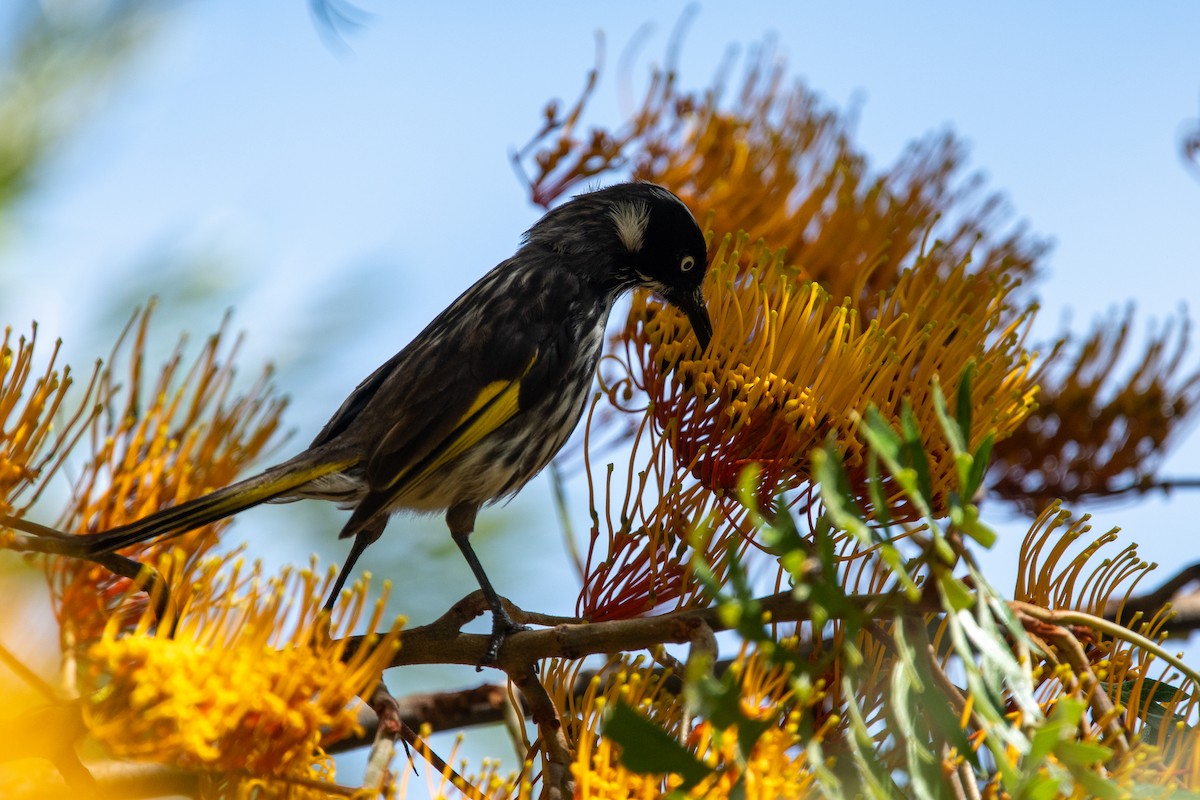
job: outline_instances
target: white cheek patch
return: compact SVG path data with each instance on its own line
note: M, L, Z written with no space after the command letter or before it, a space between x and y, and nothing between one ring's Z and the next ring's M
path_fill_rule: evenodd
M649 205L643 202L622 202L615 205L609 214L614 223L618 237L629 253L639 252L643 246L650 215Z

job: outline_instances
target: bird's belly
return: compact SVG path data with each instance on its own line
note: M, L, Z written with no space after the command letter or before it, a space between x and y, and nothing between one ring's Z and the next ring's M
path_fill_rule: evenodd
M570 402L542 403L518 415L454 459L401 489L387 506L389 514L400 511L439 512L463 502L481 505L511 496L545 467L571 435L582 413L591 376L579 392L571 392ZM361 471L352 470L319 477L287 497L272 502L285 502L305 498L314 498L335 502L345 508L353 508L371 493Z
M463 454L402 491L389 506L389 511L410 510L424 512L440 511L462 502L482 505L512 496L546 466L570 436L582 412L585 394L562 409L533 409L520 415L482 439Z

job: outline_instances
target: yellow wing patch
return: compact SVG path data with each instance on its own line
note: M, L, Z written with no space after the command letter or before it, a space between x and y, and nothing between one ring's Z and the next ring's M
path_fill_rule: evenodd
M414 474L401 474L394 485L403 483L418 484L441 467L464 453L517 414L521 381L529 372L538 359L537 351L519 376L515 379L495 381L484 387L448 437L445 446L439 449L431 460L421 465L420 470Z

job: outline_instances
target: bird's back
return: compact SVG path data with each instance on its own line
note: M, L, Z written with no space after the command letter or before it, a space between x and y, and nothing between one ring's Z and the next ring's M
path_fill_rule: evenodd
M503 262L468 289L409 344L357 387L312 443L312 448L362 453L361 465L345 474L327 477L303 494L356 503L373 494L380 509L442 510L458 502L485 503L514 493L546 465L570 435L581 415L594 373L612 300L562 254L527 246L518 256Z

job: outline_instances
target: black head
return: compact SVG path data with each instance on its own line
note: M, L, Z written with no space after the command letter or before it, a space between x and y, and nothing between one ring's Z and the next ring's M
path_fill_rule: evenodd
M557 216L550 228L560 233L567 229L580 233L586 228L588 243L593 249L599 243L611 257L606 266L606 278L614 292L640 286L650 288L686 314L702 347L706 349L711 338L712 329L701 289L708 265L706 242L693 214L681 200L668 190L650 183L625 183L579 196L547 215L546 222ZM568 242L559 237L554 246L561 250L584 249L582 240ZM530 234L531 240L537 237L539 224Z

